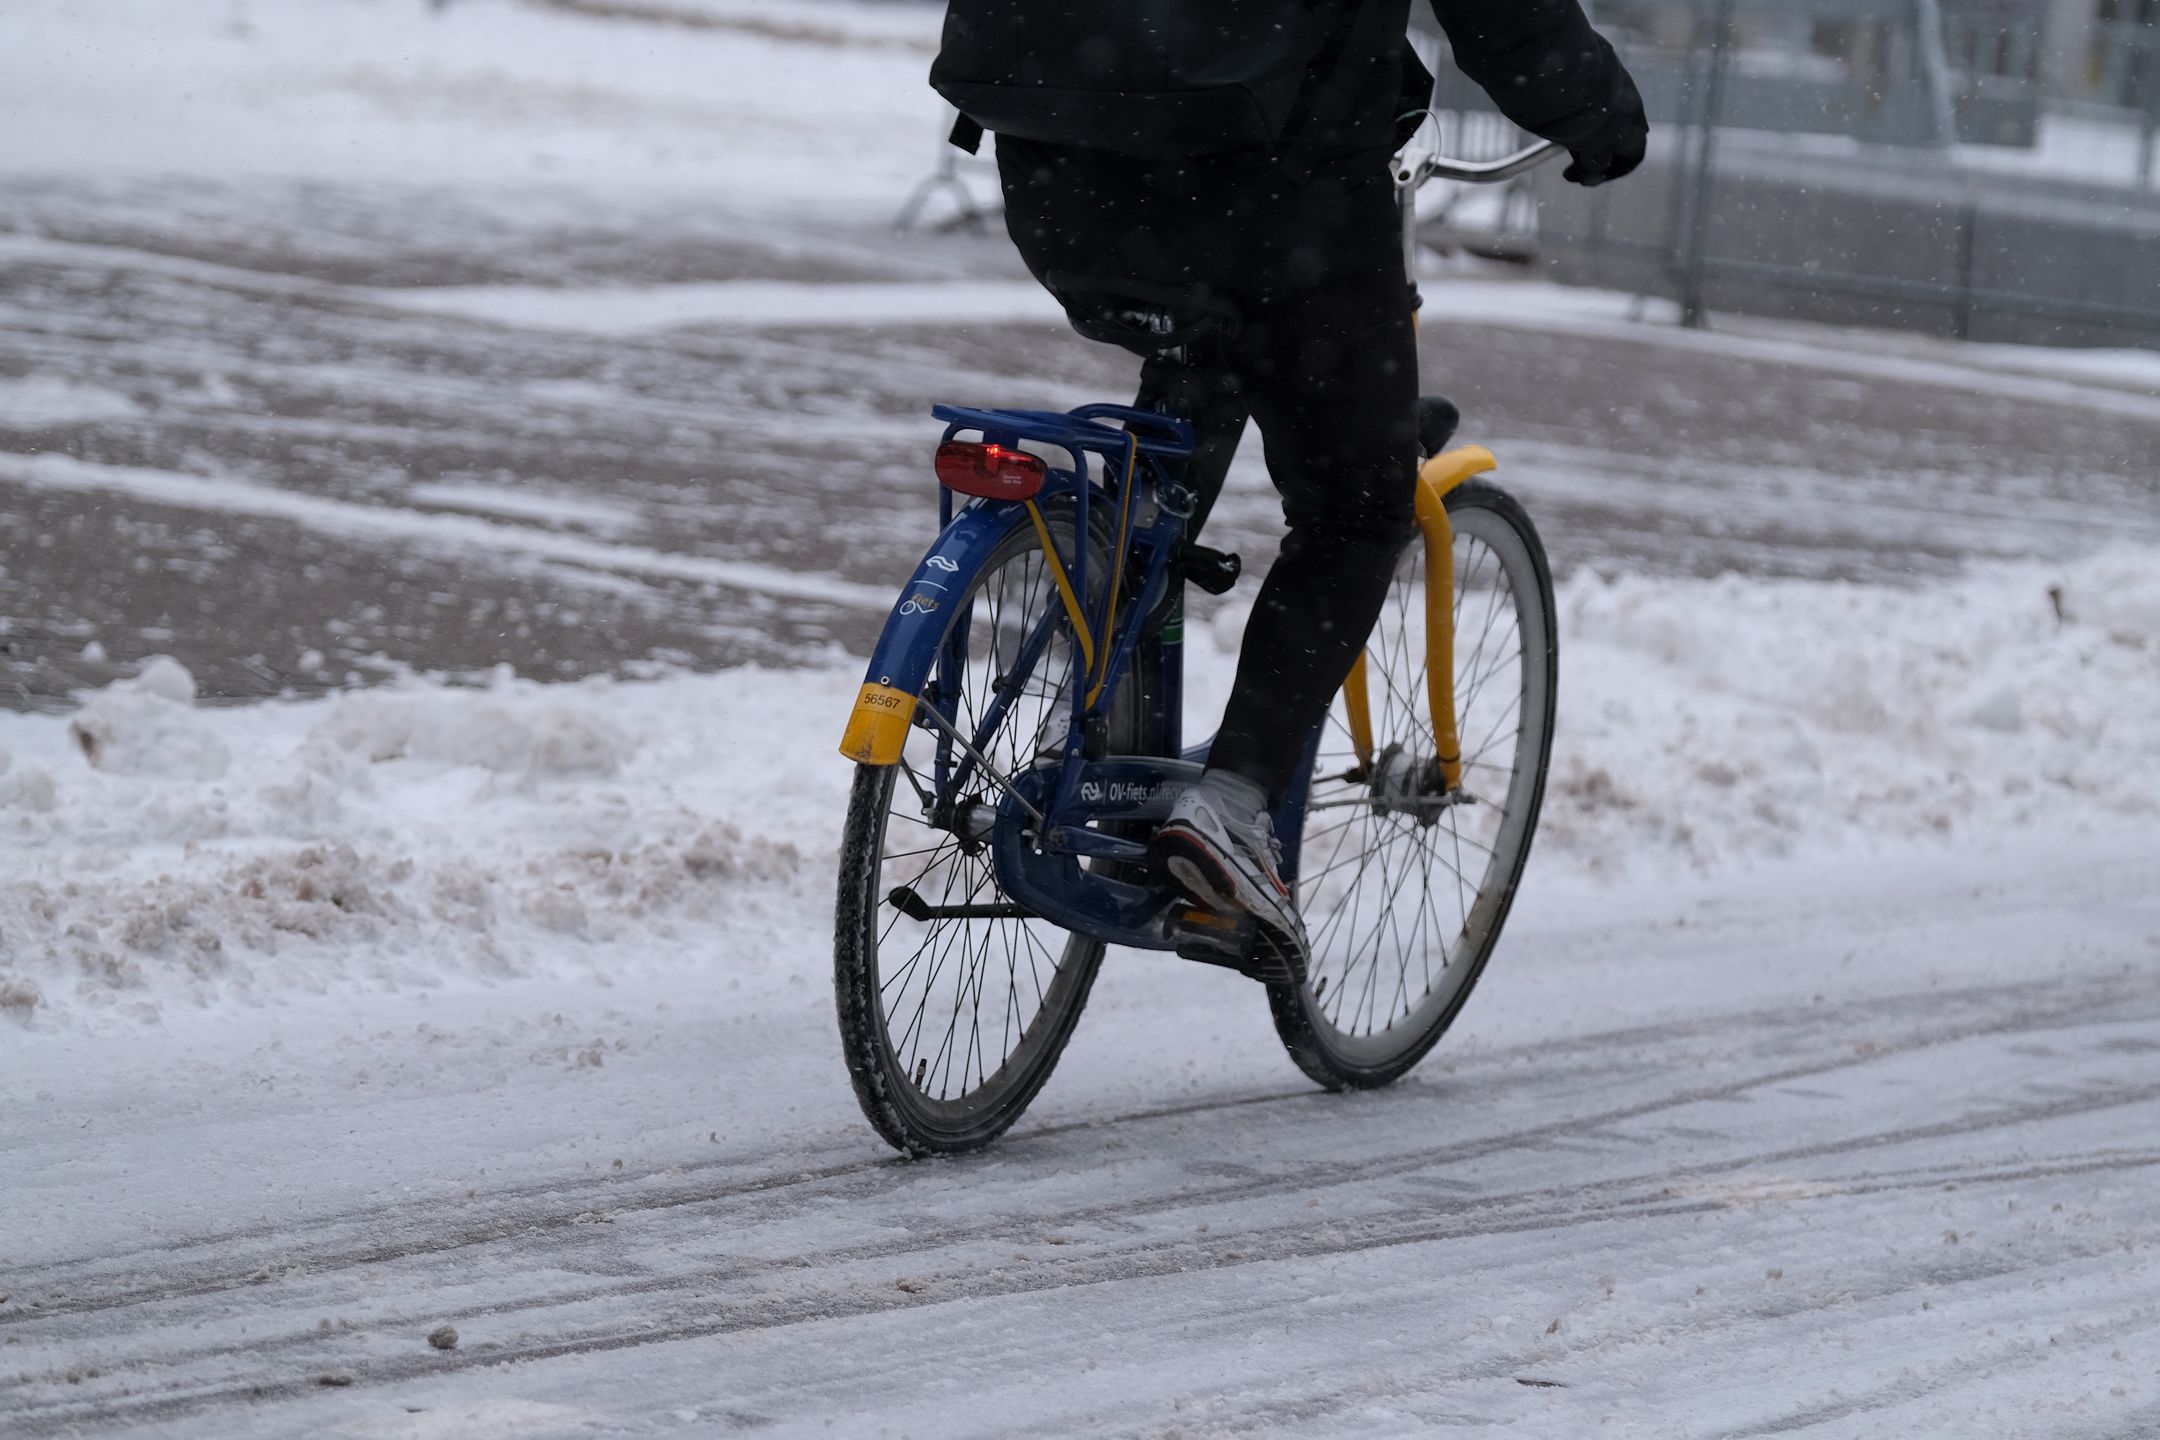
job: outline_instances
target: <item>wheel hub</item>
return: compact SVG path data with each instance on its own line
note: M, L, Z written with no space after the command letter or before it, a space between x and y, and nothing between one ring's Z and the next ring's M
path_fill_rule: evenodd
M1374 757L1368 782L1370 804L1375 814L1403 814L1428 827L1436 823L1441 813L1452 807L1476 803L1476 798L1464 789L1447 790L1437 757L1413 752L1398 742L1390 744Z

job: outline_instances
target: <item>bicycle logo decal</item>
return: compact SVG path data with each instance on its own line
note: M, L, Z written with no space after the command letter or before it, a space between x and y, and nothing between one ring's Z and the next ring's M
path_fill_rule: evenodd
M1160 782L1145 780L1140 781L1083 779L1078 788L1079 799L1085 804L1106 804L1143 805L1154 801L1164 788Z

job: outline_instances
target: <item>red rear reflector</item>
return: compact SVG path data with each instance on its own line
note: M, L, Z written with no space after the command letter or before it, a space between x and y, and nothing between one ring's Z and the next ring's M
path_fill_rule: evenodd
M1033 454L990 443L949 441L940 444L935 457L935 471L941 484L957 492L995 500L1018 501L1033 498L1042 489L1046 474L1046 462Z

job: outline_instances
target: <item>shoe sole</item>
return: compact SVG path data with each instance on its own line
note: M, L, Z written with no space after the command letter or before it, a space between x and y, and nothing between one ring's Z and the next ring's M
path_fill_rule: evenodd
M1197 837L1181 830L1166 830L1157 834L1151 847L1151 856L1187 897L1209 909L1223 913L1248 913L1248 907L1236 900L1234 880L1223 872L1209 847Z

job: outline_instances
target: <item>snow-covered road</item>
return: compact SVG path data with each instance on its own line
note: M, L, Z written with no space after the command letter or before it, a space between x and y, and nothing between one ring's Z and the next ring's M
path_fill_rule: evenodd
M1063 1068L1028 1123L986 1157L915 1165L886 1158L856 1119L818 994L744 1013L704 981L548 985L182 1018L121 1051L62 1035L0 1056L14 1184L0 1332L0 1426L211 1436L703 1434L754 1426L776 1434L1402 1434L1518 1426L1538 1434L2138 1437L2160 1417L2160 863L2095 851L1975 867L1919 858L1646 896L1528 895L1516 933L1457 1034L1409 1083L1370 1097L1313 1094L1277 1050L1256 990L1234 977L1140 956L1115 961ZM426 1341L445 1322L460 1332L454 1353Z
M841 713L849 671L742 672L633 684L400 690L236 709L195 708L171 662L61 717L0 716L0 834L13 878L0 888L7 1250L0 1269L0 1429L199 1436L709 1434L748 1424L798 1434L1401 1434L1529 1423L1538 1433L2125 1436L2160 1414L2160 867L2150 843L2151 721L2125 710L2069 742L2048 729L2136 683L2150 579L2133 567L2066 601L2116 610L2059 624L2037 583L1939 593L1709 582L1562 589L1573 642L1563 758L1543 841L1498 960L1454 1033L1408 1082L1377 1096L1321 1096L1291 1069L1249 981L1160 956L1114 955L1066 1060L1028 1118L989 1154L961 1162L896 1162L861 1122L839 1060L826 980L834 835L847 771L814 718ZM1843 608L1842 691L1774 659ZM1974 786L1965 767L2001 748L2008 723L2038 762L2025 783ZM1991 671L2006 665L2063 710L2004 713ZM1191 644L1202 696L1221 691L1231 653L1206 629ZM1806 752L1837 757L1810 781L1790 776Z
M782 663L831 643L865 649L878 615L861 582L894 583L925 545L935 513L926 466L934 400L1059 406L1131 394L1130 358L1071 336L1001 241L954 236L894 244L875 224L807 223L791 237L701 196L670 203L634 196L586 216L561 191L510 187L480 199L416 186L158 179L93 185L0 173L0 528L13 553L0 578L0 705L55 707L149 653L176 653L221 697L319 691L415 669L473 675L502 660L557 680L671 664ZM1967 349L1905 337L1762 324L1712 335L1627 320L1627 299L1510 280L1430 281L1424 375L1454 396L1539 519L1560 572L1936 578L1977 557L2073 556L2111 537L2160 542L2151 455L2160 451L2160 364L2089 373L2089 357ZM1280 509L1251 444L1211 522L1210 537L1263 566L1280 536Z

